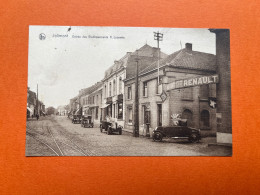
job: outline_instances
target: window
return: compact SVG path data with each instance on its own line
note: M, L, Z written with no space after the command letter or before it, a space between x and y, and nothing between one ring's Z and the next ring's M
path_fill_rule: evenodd
M200 98L203 99L208 99L209 95L209 85L201 85L200 87L200 91L199 95L200 93Z
M128 110L128 122L131 123L133 122L133 112L132 107L129 107Z
M95 101L95 97L93 95L93 102L92 102L94 105Z
M122 78L120 76L119 81L119 94L123 93L122 92Z
M111 92L112 88L112 83L110 81L109 86L109 97L113 95L111 93L112 91Z
M200 125L202 129L209 129L210 127L210 115L208 110L203 110L201 113L201 121Z
M132 92L131 87L128 87L127 96L128 99L132 99Z
M122 119L123 117L123 103L119 103L118 106L118 119Z
M98 94L96 97L96 103L98 103Z
M116 80L114 78L113 85L113 95L116 95Z
M193 125L193 121L192 117L193 119L193 114L192 113L189 109L185 109L182 114L182 118L181 116L182 119L187 119L187 124L188 126L192 126Z
M147 82L143 82L143 96L146 97L147 97Z
M193 98L193 88L191 87L187 88L182 89L182 99L188 100L192 100Z
M106 99L107 95L107 89L105 84L104 91L104 96Z

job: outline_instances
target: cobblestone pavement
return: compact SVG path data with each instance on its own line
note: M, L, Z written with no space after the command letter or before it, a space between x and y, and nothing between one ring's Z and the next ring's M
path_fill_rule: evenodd
M228 156L232 155L232 149L227 147L212 146L208 147L208 142L214 142L216 138L204 138L198 143L190 143L185 140L181 140L165 139L161 142L155 142L151 139L143 137L133 137L131 133L125 132L121 135L116 134L110 135L100 132L99 128L84 128L79 125L81 124L75 124L71 123L71 120L66 117L60 116L49 116L47 117L41 117L39 121L33 120L27 122L26 145L26 156L95 156Z

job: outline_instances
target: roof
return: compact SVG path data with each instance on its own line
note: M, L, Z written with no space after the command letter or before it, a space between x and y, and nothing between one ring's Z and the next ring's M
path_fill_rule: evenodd
M158 55L158 49L147 44L146 44L134 52L127 52L126 55L119 60L114 63L109 69L105 71L105 75L104 79L108 78L110 76L119 70L123 67L127 67L131 66L132 67L136 67L132 65L129 65L133 63L133 62L136 63L135 61L137 57L137 55L139 60L146 59L150 59L145 61L147 62L145 63L152 63ZM164 58L169 55L162 52L160 52L161 59L162 58ZM127 69L127 75L125 76L129 76L129 74L128 74L129 72L131 76L132 69L130 68ZM139 70L143 70L143 66L139 66Z
M105 74L104 79L108 78L111 75L120 69L124 67L126 67L128 59L131 54L131 52L127 52L126 55L123 56L120 60L116 61L114 61L114 63L110 68L105 71Z
M81 96L85 95L90 94L95 91L101 87L102 87L103 83L101 81L99 82L98 82L91 86L87 88L83 89L80 90L80 92L79 96Z
M188 69L203 70L216 71L216 56L212 54L195 51L189 50L185 48L171 54L167 57L161 60L160 61L160 67L165 66L163 65L168 65L172 67L184 68ZM140 71L140 74L148 72L157 68L158 65L156 61L146 68L144 70Z
M34 104L34 101L35 103L37 96L36 98L36 93L30 90L28 90L28 94L29 94L27 101L29 102L27 103Z

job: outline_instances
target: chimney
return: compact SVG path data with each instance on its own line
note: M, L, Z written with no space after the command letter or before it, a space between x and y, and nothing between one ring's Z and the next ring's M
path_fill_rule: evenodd
M117 64L119 61L118 60L114 60L114 64Z
M186 42L185 47L188 51L192 51L192 44L191 43L187 43Z

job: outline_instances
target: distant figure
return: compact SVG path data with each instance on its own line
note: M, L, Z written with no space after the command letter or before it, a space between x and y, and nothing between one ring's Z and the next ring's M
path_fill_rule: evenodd
M39 118L39 114L36 114L37 121Z

